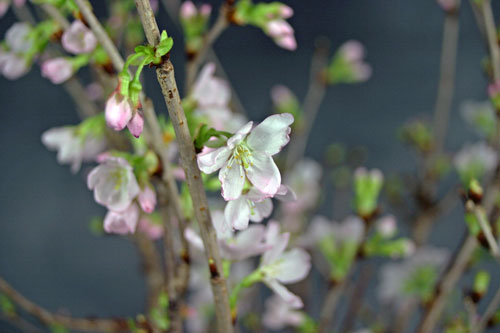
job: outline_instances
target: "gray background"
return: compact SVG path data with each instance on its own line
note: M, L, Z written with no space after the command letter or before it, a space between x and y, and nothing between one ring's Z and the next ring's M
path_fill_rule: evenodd
M68 167L58 165L54 153L46 150L40 142L40 133L49 128L78 122L73 103L61 88L40 77L38 66L34 66L28 75L17 81L8 81L0 76L0 112L1 116L0 147L0 274L30 299L51 310L64 309L75 315L132 316L143 310L144 287L134 246L126 240L113 237L96 238L87 230L90 218L104 213L104 209L95 203L85 184L86 166L78 175L72 175ZM360 85L335 87L329 91L312 132L307 154L320 160L327 145L336 140L351 145L364 145L369 151L368 166L381 168L385 172L414 168L412 156L396 139L396 131L408 118L432 112L436 93L442 31L443 14L434 1L380 0L298 0L285 2L296 10L290 21L295 29L299 47L295 53L282 50L260 31L254 28L233 27L224 33L215 47L252 120L262 120L270 110L269 91L274 84L285 83L301 97L305 94L314 37L325 34L332 42L332 49L349 39L361 40L367 47L369 63L373 66L375 76L368 82ZM457 111L458 104L465 99L486 99L486 82L478 65L485 53L468 1L463 1L455 99L447 147L455 150L462 142L475 139L462 123ZM434 244L454 247L460 237L456 230L463 230L459 210L452 219L439 224L432 240ZM161 9L159 16L160 27L168 30L176 42L172 57L181 87L183 82L181 37ZM153 73L148 71L149 91L159 112L166 112ZM0 37L15 20L10 11L0 22ZM0 321L0 332L13 330L9 325Z

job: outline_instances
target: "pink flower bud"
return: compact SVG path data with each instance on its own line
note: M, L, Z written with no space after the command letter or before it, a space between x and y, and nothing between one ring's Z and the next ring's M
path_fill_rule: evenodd
M139 215L139 210L136 204L131 204L127 209L121 212L108 211L108 212L104 220L104 230L108 233L114 233L118 234L123 235L131 233L135 233L138 221Z
M203 17L208 18L210 16L212 9L211 5L207 4L203 4L200 8L200 13Z
M276 44L281 47L287 50L293 51L297 49L297 43L294 36L292 35L287 35L280 38L276 39L275 40Z
M282 4L280 8L280 14L281 18L285 19L289 18L293 16L294 12L292 8L286 5Z
M7 11L9 7L9 1L1 0L0 1L0 18L4 16Z
M67 80L73 75L74 71L73 67L71 63L68 59L61 57L57 58L54 58L44 61L41 66L42 76L48 79L55 84L61 84Z
M148 213L152 213L154 210L157 202L155 190L151 187L152 186L146 185L139 194L138 196L138 200L141 207L144 212Z
M143 116L142 111L138 110L137 109L134 115L130 121L128 122L127 127L132 135L137 138L140 136L143 130L144 124L144 120Z
M144 217L140 219L138 228L141 232L145 234L152 240L157 240L161 238L163 236L164 230L162 225L156 223L148 217Z
M350 62L354 62L362 60L365 54L365 50L363 45L359 42L354 40L351 40L346 42L341 46L340 51L346 60Z
M357 81L362 82L366 81L370 78L372 74L372 70L371 66L365 63L357 63L353 66L354 74L354 75Z
M286 35L292 35L294 32L293 28L285 21L283 20L272 20L267 23L267 24L266 28L269 35L274 38L278 38L283 36Z
M376 226L377 230L379 234L386 238L389 238L395 235L397 228L396 221L394 217L395 216L387 216L378 220Z
M197 14L197 10L193 2L189 1L185 1L181 6L180 11L180 15L182 19L187 20L188 20Z
M128 99L116 92L114 92L109 98L106 104L105 113L106 122L109 127L117 131L124 129L132 118L132 107Z
M97 44L97 40L93 33L79 20L75 20L71 25L69 29L66 30L62 36L61 42L65 50L71 53L75 54L88 53L94 50Z

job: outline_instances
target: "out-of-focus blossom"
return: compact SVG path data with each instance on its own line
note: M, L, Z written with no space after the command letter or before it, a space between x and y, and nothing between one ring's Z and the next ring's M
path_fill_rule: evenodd
M457 0L437 0L438 3L441 8L445 11L452 11L456 9L457 7Z
M264 326L270 329L275 330L280 330L288 326L295 327L300 326L306 319L305 315L301 312L293 309L290 305L281 298L276 295L274 295L267 299L265 305L265 309L263 317L263 322Z
M42 134L42 142L47 148L59 151L58 152L57 157L59 163L64 164L71 164L71 172L77 172L80 168L82 162L86 162L93 161L106 147L107 143L104 134L97 129L84 134L83 135L77 126L66 126L64 127L59 127L48 130Z
M0 18L4 16L7 11L8 10L11 3L11 0L0 0ZM27 0L13 0L14 5L18 7L20 7L24 5L26 1Z
M96 101L102 98L103 96L103 90L102 86L98 83L96 82L92 82L86 86L86 94L89 99L93 101Z
M29 35L31 31L30 24L18 22L11 26L6 33L5 38L5 45L0 48L0 71L2 75L8 79L13 80L17 79L26 74L31 67L31 63L24 54L31 49L33 42Z
M31 49L33 42L29 35L32 29L28 23L21 22L17 22L12 25L8 30L5 35L5 41L10 50L16 53L24 53Z
M184 1L181 6L180 9L180 17L183 19L188 20L197 14L197 9L193 2L191 1Z
M290 114L278 114L267 118L252 130L253 122L249 122L227 141L227 145L207 153L198 155L198 164L201 170L206 173L212 173L221 168L219 179L222 184L222 194L225 200L234 200L240 197L247 178L259 191L270 197L275 195L281 184L281 176L279 170L273 160L272 156L278 153L289 140L290 127L294 117Z
M66 58L62 57L57 57L59 58L54 58L47 60L42 63L41 68L42 76L50 80L54 84L60 84L64 82L70 78L74 73L74 68L70 60Z
M148 185L145 185L143 189L139 192L138 196L138 200L141 207L144 212L148 213L152 213L154 210L157 202L156 193L152 187Z
M283 284L288 284L297 282L305 278L309 272L311 267L310 256L306 251L298 248L294 248L288 251L285 251L289 241L290 233L281 234L279 226L277 222L271 221L268 225L266 233L266 243L272 245L272 248L263 254L258 270L262 275L262 281L287 303L291 308L299 308L303 306L302 300L296 295L290 292Z
M376 228L377 232L385 238L390 238L394 236L397 230L397 225L395 217L391 215L389 215L381 218L376 221Z
M492 171L496 167L498 160L498 153L484 142L479 142L474 144L467 144L455 155L453 163L458 172L463 183L467 186L472 179L480 179L484 174Z
M188 53L193 54L199 51L203 44L203 38L207 29L212 8L209 4L204 4L197 8L192 1L184 1L181 6L179 14L180 18L180 22L183 29L186 49Z
M152 240L156 240L160 239L163 235L164 231L164 228L160 221L156 221L152 216L142 216L139 221L138 228L138 230L145 234L146 235Z
M95 201L113 211L118 212L122 211L128 208L139 193L140 189L131 166L125 159L116 157L109 157L91 171L88 176L87 181L88 188L94 191L94 195Z
M135 203L133 203L124 210L119 212L115 211L109 210L105 217L104 222L104 230L108 233L113 233L122 235L135 233L139 217L139 209Z
M297 200L292 202L284 203L283 207L287 215L295 215L306 211L312 208L317 204L320 194L321 186L320 182L322 174L322 168L315 160L305 159L296 163L290 173L286 176L285 183L287 184L293 189L297 196Z
M265 236L266 232L264 226L252 226L245 230L239 232L235 235L231 227L226 222L222 212L217 210L212 212L212 219L217 236L221 251L221 256L226 259L234 261L240 261L253 256L263 253L271 248L271 245L265 243ZM204 250L204 246L200 237L191 229L187 229L185 235L192 245L201 250Z
M407 302L414 300L426 301L431 297L434 290L434 286L449 257L449 251L443 248L423 247L416 251L414 255L403 261L398 263L389 263L384 265L381 270L379 277L380 283L378 291L378 295L381 301L387 303L393 303L398 305L402 305Z
M227 202L224 212L226 221L231 224L232 228L239 230L247 229L249 221L256 222L261 222L272 214L273 206L271 199L267 198L265 194L254 188L251 188L247 193L243 194L237 199Z
M215 76L215 64L208 62L202 69L194 85L193 91L191 96L196 101L195 114L202 117L207 117L210 126L218 130L234 132L243 126L246 122L245 118L241 115L232 113L229 107L231 92L228 83L224 80Z
M311 247L326 239L330 239L338 246L346 242L358 243L361 241L364 231L364 224L357 216L349 216L341 223L333 222L322 216L315 216L312 220L307 230L306 234L299 238L298 243L300 246L307 247Z
M0 50L0 71L2 75L8 79L13 80L20 78L28 72L30 68L30 66L26 60L22 57L20 57L13 53L7 52Z
M67 30L63 33L61 41L62 45L66 51L75 54L89 53L93 51L97 44L97 40L95 36L92 31L85 26L80 20L75 20Z
M464 119L478 134L488 138L492 137L495 134L497 126L497 121L495 111L490 101L479 102L471 101L465 101L461 106L461 112Z
M350 40L341 45L341 46L334 56L326 72L326 79L329 84L346 83L354 83L367 81L371 77L372 71L371 66L364 62L363 59L366 53L364 46L359 42L354 40Z

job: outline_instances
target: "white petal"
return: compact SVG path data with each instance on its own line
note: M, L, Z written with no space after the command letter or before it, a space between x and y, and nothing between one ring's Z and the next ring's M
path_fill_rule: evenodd
M212 222L216 231L218 240L219 239L223 239L232 238L233 233L231 223L227 221L225 217L223 212L219 210L214 210L211 214L212 218Z
M262 257L262 266L272 265L279 258L286 248L288 244L290 235L289 233L285 233L276 237L271 245L273 245L273 248L265 253ZM266 244L268 240L266 236Z
M222 195L226 201L230 200L234 200L240 197L246 180L245 175L244 169L239 163L235 161L231 166L227 165L227 164L223 166L219 174L219 179L222 185Z
M250 212L250 220L253 222L260 222L271 215L273 209L273 205L271 199L267 198L262 201L258 202L255 202Z
M111 233L122 234L134 233L136 229L138 221L139 215L139 210L136 204L131 204L125 211L121 212L108 211L104 221L104 228L106 232Z
M232 137L228 139L227 144L228 147L232 149L236 145L240 143L247 135L250 131L253 125L253 121L250 121L237 131Z
M270 196L274 196L278 190L280 186L281 182L281 177L280 172L278 168L271 157L263 154L258 153L254 153L251 158L251 163L246 170L247 177L254 186L259 190L265 194Z
M265 234L265 227L261 225L252 225L247 229L238 233L235 238L235 244L243 247L247 246L249 247L258 243L264 238Z
M230 201L226 204L224 214L226 219L235 229L239 230L246 229L249 221L250 209L245 199L242 197L236 200Z
M311 267L310 256L307 252L299 248L295 248L282 254L277 262L274 266L274 272L273 277L277 279L284 284L297 282L305 278L309 272Z
M303 307L303 303L301 299L296 295L292 293L285 287L276 280L274 279L264 279L264 281L269 288L270 288L278 295L288 304L293 308L299 308Z
M202 251L204 251L204 245L202 240L200 236L190 228L186 228L184 232L184 236L188 242L194 246L196 248Z
M226 147L222 147L204 154L199 154L197 157L198 165L201 171L207 174L210 174L223 167L224 163L226 163L230 156L232 151Z
M293 123L294 119L292 115L287 113L272 115L266 119L252 130L247 139L247 142L253 150L266 153L268 156L272 156L280 151L282 147L286 145L289 141L290 125Z

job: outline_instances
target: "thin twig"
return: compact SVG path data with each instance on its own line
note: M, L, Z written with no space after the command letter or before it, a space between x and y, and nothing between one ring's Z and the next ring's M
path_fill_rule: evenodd
M322 308L320 314L318 332L319 333L329 332L329 327L332 320L336 311L337 306L346 284L346 278L341 282L337 283L331 288L329 290L327 294Z
M364 264L360 270L358 280L353 290L352 294L350 298L350 303L346 313L347 313L342 324L341 328L341 332L351 332L354 325L355 325L358 314L362 307L366 291L372 278L373 268L370 264Z
M289 145L287 154L285 170L289 170L294 163L301 159L305 151L310 133L322 102L327 88L326 83L321 78L321 71L327 66L329 42L326 38L317 39L317 45L311 63L309 86L303 105L304 123L301 131L296 131L295 135Z
M491 255L497 260L500 261L500 249L498 244L494 236L489 222L486 218L484 210L481 206L476 205L469 201L468 203L473 206L471 208L477 221L478 221L482 231L488 243Z
M207 53L215 41L220 35L229 25L227 17L230 7L227 3L221 5L218 17L213 25L207 33L204 38L203 43L200 49L196 54L192 60L188 61L186 68L186 77L185 92L188 93L193 85L200 66L206 57Z
M477 325L476 331L472 333L480 333L484 331L489 321L500 307L500 287L496 292L494 296L488 305L486 310L484 314Z
M97 331L101 332L118 331L128 331L128 326L125 319L95 319L75 318L63 315L53 313L41 307L27 299L6 282L3 278L0 277L0 291L4 294L13 302L26 312L40 320L43 323L50 326L53 325L61 325L69 329L81 331Z
M229 305L226 282L222 274L222 263L214 229L212 223L205 191L200 172L197 163L195 149L190 135L186 118L182 107L174 73L174 67L168 59L157 71L157 75L172 123L175 131L181 157L182 166L186 175L186 181L192 198L194 213L199 225L211 274L211 283L215 304L215 309L218 325L218 331L223 332L233 332L231 311ZM135 0L146 36L150 45L158 45L160 38L160 33L152 10L148 0Z
M440 77L434 115L433 128L435 136L435 141L436 145L435 150L436 155L442 152L446 135L454 90L457 51L459 32L459 15L460 1L456 1L456 8L446 13L444 24L440 69Z
M494 18L490 0L482 0L480 4L485 27L489 50L491 58L491 63L493 70L493 77L495 81L500 81L500 51L499 46L497 40L497 30Z
M466 310L468 317L469 330L471 333L476 332L477 316L477 309L475 304L470 297L467 296L464 300L464 306Z

